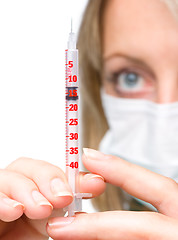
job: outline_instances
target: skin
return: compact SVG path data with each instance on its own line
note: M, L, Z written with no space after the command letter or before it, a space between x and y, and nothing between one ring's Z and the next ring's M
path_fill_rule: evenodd
M109 94L117 97L130 98L140 98L147 99L159 104L170 103L178 101L178 23L168 8L162 1L154 0L112 0L107 3L103 18L103 62L104 66L103 81L104 90ZM48 221L47 228L48 233L54 240L63 239L77 239L81 240L94 239L141 240L165 240L169 239L174 240L178 239L178 205L177 201L178 195L178 186L176 182L169 178L162 176L113 156L109 156L90 149L84 149L83 162L88 170L96 174L103 176L106 182L117 186L134 196L150 203L157 208L158 212L131 212L119 211L89 214L79 214L72 218L52 218ZM123 87L122 81L120 81L121 73L136 73L141 79L142 84L133 89Z
M0 240L33 240L31 239L39 240L47 240L49 237L46 231L46 225L50 217L59 216L64 216L63 208L67 206L72 202L73 198L71 190L69 186L65 175L61 169L53 165L43 161L26 158L19 158L11 164L5 169L0 171ZM105 187L104 179L102 177L92 174L81 173L79 179L81 192L87 192L92 193L93 197L97 196L103 192ZM55 179L56 186L50 184L52 180ZM56 184L56 179L60 180L60 182Z
M122 97L141 98L148 99L157 103L169 103L178 101L178 69L177 65L178 55L178 22L165 4L159 0L153 0L149 1L143 0L111 0L113 1L108 1L103 20L103 51L104 69L103 84L106 91L108 93L115 96ZM124 71L125 68L129 72L134 72L143 78L143 87L140 87L134 94L131 90L129 95L122 90L119 93L116 90L119 86L121 90L123 85L116 84L113 86L108 80L109 77L113 72Z
M118 211L87 214L79 214L72 218L52 218L48 221L47 230L51 237L56 240L70 240L75 239L84 240L93 240L97 239L106 240L111 239L116 240L156 240L158 239L165 240L169 239L174 240L178 239L178 205L177 201L178 193L178 184L171 179L152 172L139 166L127 162L117 157L107 155L91 149L84 149L83 162L87 169L104 177L106 182L113 184L123 189L130 194L134 196L150 203L157 208L159 213L155 212L140 212Z

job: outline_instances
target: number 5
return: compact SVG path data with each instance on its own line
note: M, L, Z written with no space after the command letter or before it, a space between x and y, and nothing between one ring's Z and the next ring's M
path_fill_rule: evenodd
M71 68L73 67L73 61L69 61L68 64L70 69Z

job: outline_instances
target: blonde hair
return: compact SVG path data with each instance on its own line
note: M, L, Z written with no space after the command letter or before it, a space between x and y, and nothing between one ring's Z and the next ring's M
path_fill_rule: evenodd
M101 82L102 62L102 43L101 39L102 31L102 16L107 0L89 0L88 4L85 11L82 23L80 29L78 38L78 42L80 67L80 71L82 103L82 126L83 130L82 141L83 147L88 147L98 149L101 140L108 128L107 122L104 114L101 102L100 95ZM111 210L122 209L123 205L124 199L122 192L119 188L111 185L108 185L104 194L97 198L93 200L94 205L98 210L102 211ZM177 15L178 5L178 0L160 0L164 1L174 14Z

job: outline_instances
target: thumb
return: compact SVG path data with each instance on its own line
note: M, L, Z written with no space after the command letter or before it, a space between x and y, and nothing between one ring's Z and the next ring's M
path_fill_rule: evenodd
M84 153L82 158L84 166L91 172L100 175L104 178L106 182L113 184L120 187L131 195L150 203L157 208L160 212L170 216L176 216L175 211L178 208L177 202L176 200L178 195L177 190L177 183L171 179L153 172L140 166L130 163L118 157L104 154L95 150L89 149L84 149ZM174 210L171 212L170 204Z
M109 239L116 240L155 239L177 239L178 235L177 230L177 221L172 219L168 217L157 213L149 212L134 212L115 211L111 212L107 212L87 214L79 214L74 217L70 217L54 218L49 220L47 227L47 231L50 237L55 240L77 240L93 240L97 239L104 240Z

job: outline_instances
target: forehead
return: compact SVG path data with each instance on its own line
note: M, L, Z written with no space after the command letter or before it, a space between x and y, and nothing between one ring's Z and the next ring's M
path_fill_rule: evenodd
M178 22L174 17L170 10L165 3L161 0L108 0L106 5L105 10L103 17L103 44L104 56L110 54L118 48L128 51L128 47L137 54L139 54L138 49L145 51L145 47L152 48L159 52L172 47L175 51L175 47L178 48Z

